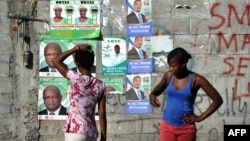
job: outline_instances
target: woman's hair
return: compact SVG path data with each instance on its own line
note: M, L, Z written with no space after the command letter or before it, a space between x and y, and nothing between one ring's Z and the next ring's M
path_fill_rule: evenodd
M180 47L176 47L178 48L174 48L171 52L170 51L167 57L168 61L169 61L173 59L179 62L180 63L187 63L188 61L191 57L191 55L184 49Z
M76 62L82 67L88 70L90 70L94 63L94 53L92 49L92 46L87 44L81 44L81 46L88 46L86 47L90 50L86 51L88 50L82 50L78 52L75 53L75 62Z

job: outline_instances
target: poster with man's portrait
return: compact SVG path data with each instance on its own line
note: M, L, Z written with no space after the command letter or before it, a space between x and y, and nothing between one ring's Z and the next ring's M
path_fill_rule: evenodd
M131 36L133 37L128 36L126 42L127 40L127 72L128 74L139 73L149 73L153 72L154 64L153 65L152 48L152 37L150 36Z
M130 36L151 36L152 34L152 15L151 0L126 0L126 10L127 28L127 34Z
M69 100L67 96L68 89L69 87L69 83L67 79L63 78L51 78L41 77L43 78L39 78L39 82L38 99L38 119L41 120L65 120L67 117L70 105Z
M70 48L68 48L70 44L69 40L59 40L51 39L50 36L46 35L42 35L40 38L39 51L39 76L42 77L62 77L62 75L55 69L53 64L52 63L53 58L54 58L63 52L69 49ZM68 57L64 62L70 69L74 66L73 57Z
M149 100L149 95L151 91L151 79L150 74L135 74L131 75L126 75L125 82L125 86L126 92L124 93L126 101L125 104L125 113L128 114L147 114L151 113L151 106Z
M126 40L123 38L104 38L104 40L102 42L102 74L105 75L125 75L126 73L127 56L126 47Z

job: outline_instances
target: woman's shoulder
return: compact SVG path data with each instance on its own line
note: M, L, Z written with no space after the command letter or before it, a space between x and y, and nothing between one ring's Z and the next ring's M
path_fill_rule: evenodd
M205 79L205 77L200 74L195 72L190 72L194 75L195 79Z
M79 75L76 71L72 70L68 70L66 73L67 78L72 79L70 78L75 78L79 77Z
M96 77L92 78L96 80L94 81L97 81L96 85L97 83L98 85L98 87L104 91L105 91L106 87L106 86L103 80L99 79Z
M105 85L104 81L96 77L92 77L95 81L102 85Z
M203 83L207 83L208 81L204 76L198 73L193 72L193 78L196 83L196 84L201 85Z
M170 80L172 76L173 75L171 71L168 71L164 73L164 79L169 83Z
M171 77L172 76L172 72L170 71L168 71L164 73L164 77Z

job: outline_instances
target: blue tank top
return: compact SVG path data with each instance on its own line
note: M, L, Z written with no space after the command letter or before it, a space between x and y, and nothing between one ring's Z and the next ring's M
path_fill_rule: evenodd
M172 74L168 87L167 85L166 94L166 105L163 116L163 120L167 122L169 124L173 126L186 126L186 125L183 121L185 114L192 113L193 113L193 105L195 101L196 94L192 94L191 90L191 86L193 77L193 72L190 72L188 81L186 85L183 89L179 90L177 90L173 88L173 83L174 77Z

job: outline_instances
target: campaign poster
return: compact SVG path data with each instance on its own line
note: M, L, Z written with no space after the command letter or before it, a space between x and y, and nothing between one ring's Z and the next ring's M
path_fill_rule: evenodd
M91 71L92 75L96 76L95 75L96 71L96 63L97 59L96 61L97 45L97 41L95 40L71 40L71 42L69 44L69 49L73 48L74 47L78 44L88 44L92 46L92 50L93 50L95 55L94 62L93 67L92 65ZM71 69L74 70L78 71L78 70L75 65L74 63L70 64L71 67L72 65Z
M54 58L63 52L69 49L70 41L68 40L58 39L50 39L52 38L48 35L43 35L40 37L39 52L39 76L42 77L62 77L62 76L54 67L52 63L53 58ZM70 68L74 67L72 66L74 62L72 56L67 57L64 62Z
M104 39L102 42L102 74L105 75L125 75L126 73L126 68L127 62L126 55L126 40L123 38L104 38Z
M122 78L101 78L101 80L105 83L106 89L106 93L111 94L123 94L124 92L124 79Z
M126 101L125 104L125 114L151 114L152 112L152 110L149 99L147 99L143 101Z
M69 100L67 96L68 88L69 88L69 84L68 80L64 78L46 77L40 77L38 82L39 86L38 95L38 119L41 120L65 120L67 117L69 111L70 105ZM53 112L53 114L50 113Z
M50 0L50 32L51 38L56 39L74 39L75 37L75 29L74 14L74 10L75 0Z
M152 73L154 70L153 58L152 53L153 49L152 48L152 37L150 36L137 36L135 37L127 37L127 72L128 74L139 73Z
M152 15L151 0L126 0L126 10L127 28L127 35L132 36L151 36L153 32L152 27Z
M151 107L149 99L149 95L151 91L151 78L150 74L134 74L132 75L126 75L125 81L126 91L124 94L125 96L126 101L125 102L125 113L128 114L150 114L152 110L151 111Z
M76 39L87 39L96 38L100 36L100 0L76 0L74 17L76 18L74 19L75 25L75 33Z

